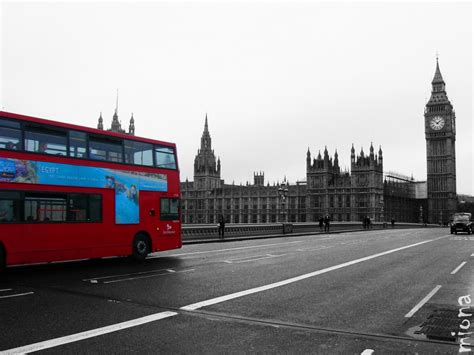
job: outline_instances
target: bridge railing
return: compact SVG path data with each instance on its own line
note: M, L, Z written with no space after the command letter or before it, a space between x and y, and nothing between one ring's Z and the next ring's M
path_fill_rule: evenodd
M276 223L254 224L225 224L225 238L240 237L282 235L294 235L316 233L321 232L319 223L313 223L309 222L301 223ZM182 229L182 235L183 241L202 240L210 240L218 238L218 226L215 224L183 224ZM365 230L361 222L332 222L330 225L330 231L342 231L346 230L350 231ZM440 227L437 225L429 225L425 226L418 223L395 223L394 228L411 228L434 227ZM370 229L377 229L392 228L390 223L373 222Z

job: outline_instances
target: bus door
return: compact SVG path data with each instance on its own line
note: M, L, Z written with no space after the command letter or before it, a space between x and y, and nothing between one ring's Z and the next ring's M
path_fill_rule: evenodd
M159 223L159 199L156 192L146 191L140 191L139 195L140 207L140 222L141 228L145 229L150 235L154 243L155 237L159 234L160 230Z
M166 197L162 196L160 199L160 213L159 217L160 239L159 245L163 248L170 249L180 247L180 223L179 206L180 200L176 197Z

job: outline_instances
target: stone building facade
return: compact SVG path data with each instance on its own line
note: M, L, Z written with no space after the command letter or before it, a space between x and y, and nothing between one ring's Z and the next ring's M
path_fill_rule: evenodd
M181 182L182 204L182 222L189 224L216 224L221 213L228 223L273 223L286 221L291 222L315 222L323 215L330 215L334 221L359 221L367 215L374 221L394 220L410 222L418 221L417 211L420 205L426 205L426 197L421 193L416 194L416 186L422 186L427 184L410 180L383 176L383 153L380 146L376 155L372 143L367 156L362 149L357 156L353 145L351 151L351 171L340 171L337 150L331 158L326 148L312 160L309 148L306 157L306 180L290 184L283 182L288 190L285 204L281 203L279 189L283 184L265 184L264 172L254 173L254 184L226 184L221 178L221 163L214 152L206 116L200 147L195 158L194 167L194 181Z

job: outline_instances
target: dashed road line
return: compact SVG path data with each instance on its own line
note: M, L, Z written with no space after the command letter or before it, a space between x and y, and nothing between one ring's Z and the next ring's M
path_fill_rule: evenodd
M296 251L300 252L313 251L326 249L336 247L334 246L320 246L322 247L310 248L304 248L296 249Z
M405 318L410 318L427 302L435 295L442 286L440 285L438 285L426 296L411 310L405 315Z
M0 289L0 292L4 292L11 291L13 290L10 288L8 289Z
M34 294L34 292L25 292L27 293L14 294L10 295L0 296L0 299L10 298L17 297L25 296Z
M173 270L175 269L158 269L154 270L141 272L124 274L107 276L94 278L84 279L81 281L88 282L95 284L107 284L134 280L147 278L160 276L173 275L193 271L196 269ZM130 275L132 277L126 277Z
M451 275L453 275L457 273L467 262L465 261L463 262L456 268L451 272Z
M372 355L374 352L374 350L372 349L366 349L360 354L363 355Z
M287 254L272 255L274 254L267 254L263 255L259 255L247 257L232 259L222 261L225 263L231 264L235 264L249 262L266 259L278 257L286 255Z
M3 351L2 353L9 354L28 353L43 350L78 341L114 332L133 327L178 315L177 312L167 311L123 322L87 331L66 336L36 343Z
M108 284L122 282L135 280L153 277L172 275L190 272L194 271L196 269L186 269L184 270L177 271L171 270L166 270L166 272L161 273L157 273L149 275L133 277L121 279L105 281L102 281L103 284Z

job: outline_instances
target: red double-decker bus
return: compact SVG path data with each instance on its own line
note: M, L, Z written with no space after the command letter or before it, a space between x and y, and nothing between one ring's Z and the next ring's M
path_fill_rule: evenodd
M84 127L0 111L0 268L10 265L129 255L142 260L151 252L181 248L180 195L179 172L175 144Z

